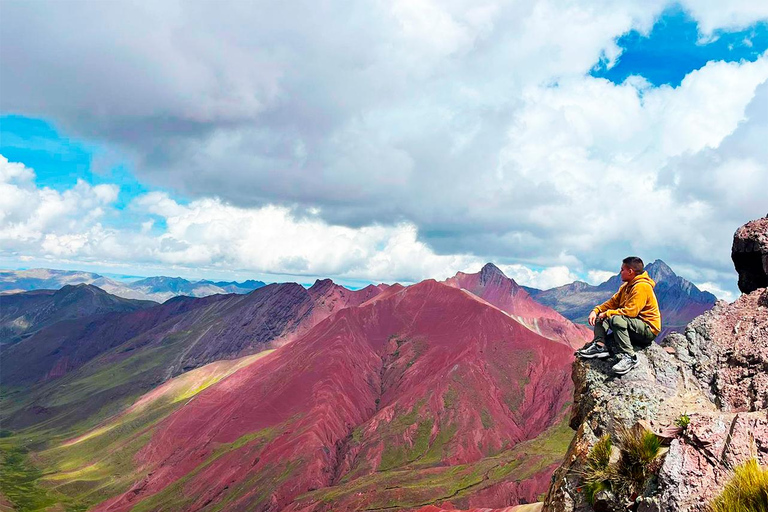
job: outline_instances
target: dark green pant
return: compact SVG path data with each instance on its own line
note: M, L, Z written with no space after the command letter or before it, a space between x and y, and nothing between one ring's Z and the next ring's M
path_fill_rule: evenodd
M613 354L623 353L631 355L635 353L633 345L640 348L644 348L650 345L656 337L651 330L648 324L637 318L616 315L602 321L598 320L594 327L594 341L603 343ZM607 332L610 328L611 332Z

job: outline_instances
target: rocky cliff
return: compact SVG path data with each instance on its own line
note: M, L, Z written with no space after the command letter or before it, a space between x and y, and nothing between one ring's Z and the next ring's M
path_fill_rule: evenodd
M752 458L768 465L768 288L762 287L743 295L731 305L719 301L713 309L694 319L682 334L672 333L661 342L639 353L639 366L621 378L610 376L610 362L576 361L573 371L575 394L570 423L576 433L562 465L555 473L544 506L544 511L563 512L598 510L678 511L705 512L710 502L732 475L733 468ZM588 485L600 451L609 437L613 444L606 453L604 467L620 468L630 430L634 427L634 432L654 432L662 444L647 465L639 486L617 489L616 471L610 476L612 484L597 487ZM768 219L762 219L737 230L734 240L734 262L762 259L761 243L768 239ZM754 264L737 265L741 283L764 283L765 273Z

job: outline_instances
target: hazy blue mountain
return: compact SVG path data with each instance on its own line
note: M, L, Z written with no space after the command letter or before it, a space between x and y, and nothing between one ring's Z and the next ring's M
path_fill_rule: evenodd
M123 298L161 302L173 297L182 295L196 297L202 297L215 294L227 294L231 293L244 294L264 286L265 282L250 280L241 283L224 281L214 282L209 280L191 281L178 277L151 277L132 282L121 282L93 273L88 272L45 269L31 269L29 270L8 270L0 271L0 294L36 290L57 290L67 285L88 284L98 287L109 293Z

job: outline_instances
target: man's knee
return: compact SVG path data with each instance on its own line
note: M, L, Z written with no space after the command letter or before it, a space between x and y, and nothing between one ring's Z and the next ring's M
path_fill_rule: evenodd
M616 329L620 329L624 330L628 328L628 323L626 317L621 315L614 315L609 319L610 321L611 328Z

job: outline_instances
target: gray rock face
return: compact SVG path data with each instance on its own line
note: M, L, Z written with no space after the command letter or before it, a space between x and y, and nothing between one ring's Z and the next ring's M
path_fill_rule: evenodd
M768 215L767 217L749 222L738 229L734 235L731 256L736 270L739 274L738 287L744 293L749 293L757 289L768 287Z
M594 510L580 493L586 456L599 437L607 433L615 437L621 426L629 427L639 421L646 422L652 430L672 440L655 480L637 502L639 510L704 512L710 499L718 493L730 476L733 467L753 457L768 465L768 289L762 289L741 297L731 305L719 301L714 308L691 322L684 335L675 333L638 354L639 365L624 377L610 377L610 361L575 361L573 371L575 393L571 422L576 434L561 467L555 473L543 510L563 512ZM675 427L675 421L685 412L691 420L685 431Z
M570 425L577 431L575 437L566 455L563 465L554 473L552 486L545 501L544 511L590 511L594 509L586 501L582 492L584 463L591 448L602 435L609 434L615 439L622 426L629 427L640 421L644 421L656 430L661 431L675 425L674 421L684 412L692 409L714 411L715 407L701 388L687 365L658 345L654 344L645 350L638 352L639 365L623 377L612 377L610 368L613 363L609 361L575 361L573 369L573 380L576 387Z

